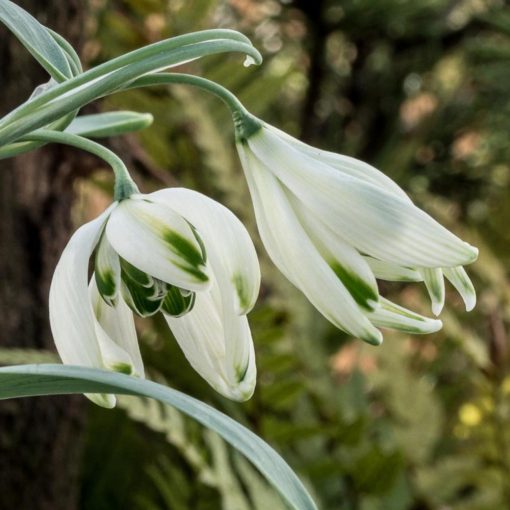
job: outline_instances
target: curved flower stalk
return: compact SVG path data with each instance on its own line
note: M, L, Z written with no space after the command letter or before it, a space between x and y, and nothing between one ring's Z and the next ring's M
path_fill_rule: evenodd
M261 238L272 260L287 278L302 291L316 308L337 327L372 344L380 344L383 336L377 327L393 328L412 333L431 333L443 327L441 321L427 318L405 309L379 296L376 279L404 281L424 281L431 297L433 314L439 314L444 304L444 274L463 296L467 310L473 309L476 299L474 289L463 267L477 259L478 250L461 240L416 206L399 186L378 170L356 159L316 149L241 111L235 115L238 150L251 193Z
M244 400L250 397L255 387L256 371L252 339L246 316L254 304L259 289L260 275L255 249L244 227L228 209L199 193L183 189L171 189L144 195L137 193L114 203L97 218L79 228L70 239L55 270L50 291L50 321L57 349L64 363L107 369L143 377L144 371L135 329L133 313L144 318L162 312L190 364L219 392L232 399ZM115 406L114 395L89 395L95 403L107 407ZM88 275L89 259L94 256L94 271L90 280Z

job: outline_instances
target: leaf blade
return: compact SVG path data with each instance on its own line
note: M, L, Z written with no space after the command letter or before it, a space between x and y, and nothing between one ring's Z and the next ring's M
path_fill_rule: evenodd
M0 368L0 399L19 397L81 393L114 393L147 397L156 399L181 411L217 433L252 462L279 492L292 508L299 510L317 510L315 503L295 474L282 458L267 444L253 433L227 416L200 401L171 388L149 381L113 372L68 365L43 364L41 365L20 365Z
M86 115L77 117L72 121L66 129L66 132L86 137L97 138L116 136L127 133L141 130L152 124L153 118L151 114L128 111L115 111L103 113Z
M51 35L48 29L38 22L36 19L23 9L9 0L0 0L0 20L18 39L33 56L57 82L61 82L73 76L67 59L63 50Z

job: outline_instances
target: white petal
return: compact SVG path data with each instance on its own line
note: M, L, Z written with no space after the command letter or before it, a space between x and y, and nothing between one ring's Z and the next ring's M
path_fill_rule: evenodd
M318 149L308 145L269 124L265 124L265 127L282 138L296 149L304 154L332 167L349 176L357 178L381 187L387 191L411 203L411 200L404 190L388 176L374 167L362 161L355 158L339 154Z
M342 282L358 305L365 309L372 310L376 308L379 295L376 280L373 273L367 263L361 255L341 238L338 234L333 231L311 211L303 206L289 191L287 196L303 228L324 259Z
M204 290L209 284L209 277L203 257L201 245L197 239L190 224L180 215L167 206L150 202L142 194L122 201L112 214L107 224L106 233L109 241L117 253L131 264L142 271L165 282L190 290Z
M263 242L272 260L287 278L304 293L313 305L329 320L336 326L345 331L370 343L379 344L382 340L382 335L367 319L348 291L319 253L303 229L294 212L283 189L272 174L254 158L250 151L246 151L241 144L238 148L252 196L259 230Z
M104 368L103 362L95 331L95 320L89 297L88 284L88 271L89 259L99 239L103 226L115 204L94 220L82 226L75 232L64 250L55 270L50 288L49 299L50 323L57 350L64 363L99 368ZM107 407L114 407L116 398L112 395L101 395L86 395L98 404Z
M478 251L454 235L410 202L369 183L341 173L330 166L297 151L289 144L267 129L263 129L248 139L249 147L294 194L353 246L361 252L379 259L394 262L406 266L436 267L461 265L476 260Z
M423 281L423 276L415 269L398 265L394 263L379 260L371 257L365 256L365 259L377 279L388 281L418 282Z
M431 300L433 313L437 316L440 314L444 306L445 298L445 289L443 273L440 268L418 268L419 271L422 275Z
M101 292L102 297L110 304L114 304L117 300L120 286L120 262L117 254L109 242L105 234L103 233L96 251L95 264L95 276L97 285Z
M386 299L381 297L379 302L380 304L379 308L374 312L369 313L368 316L373 323L379 327L394 329L413 334L427 334L436 332L442 328L442 323L440 320L427 318L398 305Z
M165 203L188 220L196 227L205 245L207 256L216 278L220 280L220 285L230 287L234 293L237 313L244 314L251 310L254 305L258 295L260 284L260 271L257 255L252 241L245 227L231 211L219 203L198 192L182 188L172 188L158 191L146 196L156 203Z
M215 282L212 288L206 291L197 293L195 304L192 310L182 317L177 318L164 314L166 320L187 359L193 367L214 389L230 399L242 401L249 399L253 393L256 381L256 374L255 357L252 338L246 315L238 315L230 311L230 321L234 327L225 328L225 312L222 308L222 300ZM233 365L226 353L226 344L236 344L244 346L239 350L245 353L244 357L238 359ZM235 338L227 338L227 335L236 335Z
M464 301L466 309L466 311L470 311L476 306L476 292L470 279L463 267L459 266L454 268L443 268L444 275L449 280L459 293Z
M105 303L98 291L95 279L93 277L88 288L96 320L95 326L104 365L111 370L138 376L144 378L144 369L139 347L133 315L120 294L115 306L111 306Z

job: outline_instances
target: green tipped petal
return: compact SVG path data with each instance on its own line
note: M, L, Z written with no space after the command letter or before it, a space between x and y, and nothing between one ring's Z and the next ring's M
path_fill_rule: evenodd
M457 290L465 303L466 311L470 311L476 306L476 291L469 277L463 267L459 266L460 267L448 268L443 268L444 275Z
M363 308L369 310L373 310L376 308L379 297L378 291L368 284L357 274L348 270L344 265L343 267L337 260L328 263L331 268L347 289L355 301Z
M122 275L124 279L128 279L135 284L141 287L152 288L154 284L154 280L151 276L137 268L125 260L120 258L120 265L122 269Z
M398 265L399 264L379 260L368 256L365 256L364 258L377 279L388 281L415 282L419 282L423 281L423 276L415 269Z
M97 287L95 278L92 278L89 287L89 293L95 316L95 329L104 366L109 370L144 377L144 369L139 348L137 336L132 313L126 305L121 296L119 296L117 304L113 306L107 305L101 297Z
M142 317L152 316L160 310L166 293L166 284L161 285L161 282L144 273L133 266L123 259L120 260L122 284L121 288L123 297L129 307L136 313Z
M111 246L104 234L103 234L96 250L95 263L95 278L98 290L101 296L108 305L112 306L116 303L120 285L120 264L118 256Z
M162 303L162 311L171 316L176 317L181 317L192 310L195 302L196 294L193 292L187 292L175 287L170 287Z
M156 203L170 206L194 225L197 229L197 239L202 239L207 249L208 261L216 279L219 283L222 292L232 295L232 304L238 314L248 313L254 305L258 295L260 284L260 272L257 255L251 239L245 227L233 213L221 204L197 192L181 188L172 188L158 191L147 196Z
M381 297L379 302L379 306L376 311L369 313L368 316L372 323L378 327L393 329L412 334L428 334L436 332L442 328L442 321L428 318L409 310Z
M155 203L141 195L137 195L121 202L111 216L106 228L106 234L115 251L124 259L140 271L169 284L191 290L203 290L209 286L209 276L201 243L197 239L197 233L188 221L166 204Z
M228 398L239 401L244 401L250 398L255 388L256 380L256 371L254 347L248 322L245 315L239 315L230 307L225 307L224 303L218 298L219 290L215 281L210 289L196 294L196 299L193 309L181 317L173 317L165 313L163 314L178 343L187 359L195 370L216 390ZM233 357L229 351L232 344L237 344L240 357Z
M445 300L445 289L443 273L440 268L421 268L419 270L422 275L432 303L432 312L437 316L440 314L443 308Z

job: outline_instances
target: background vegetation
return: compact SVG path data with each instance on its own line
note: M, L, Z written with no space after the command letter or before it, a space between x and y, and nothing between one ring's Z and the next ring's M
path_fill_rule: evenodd
M327 323L273 267L258 240L251 205L234 148L230 119L222 104L198 91L180 86L123 93L104 101L100 109L131 109L154 113L156 123L142 134L109 141L128 161L143 191L179 184L205 192L232 208L249 227L257 243L263 269L263 287L258 305L250 317L256 348L259 373L256 395L246 404L231 403L212 391L189 366L161 320L139 322L145 362L150 376L212 404L249 427L273 445L298 472L324 510L489 510L510 508L510 380L507 330L510 322L510 228L510 143L510 9L503 0L286 0L92 0L82 56L90 65L150 42L189 31L214 27L236 28L249 36L266 57L261 68L242 68L239 56L211 58L182 68L214 79L231 89L254 114L314 145L367 160L400 183L418 204L481 251L479 261L468 269L478 290L479 305L467 315L456 293L449 287L442 332L419 338L386 331L384 344L376 349L346 336ZM80 509L85 510L129 509L146 510L284 510L284 505L253 469L226 447L222 440L172 410L124 396L114 412L90 406L80 474ZM77 180L76 224L96 215L111 200L111 174L98 165L92 178ZM383 284L381 291L400 303L431 315L424 285ZM3 350L3 362L29 362L27 351Z

